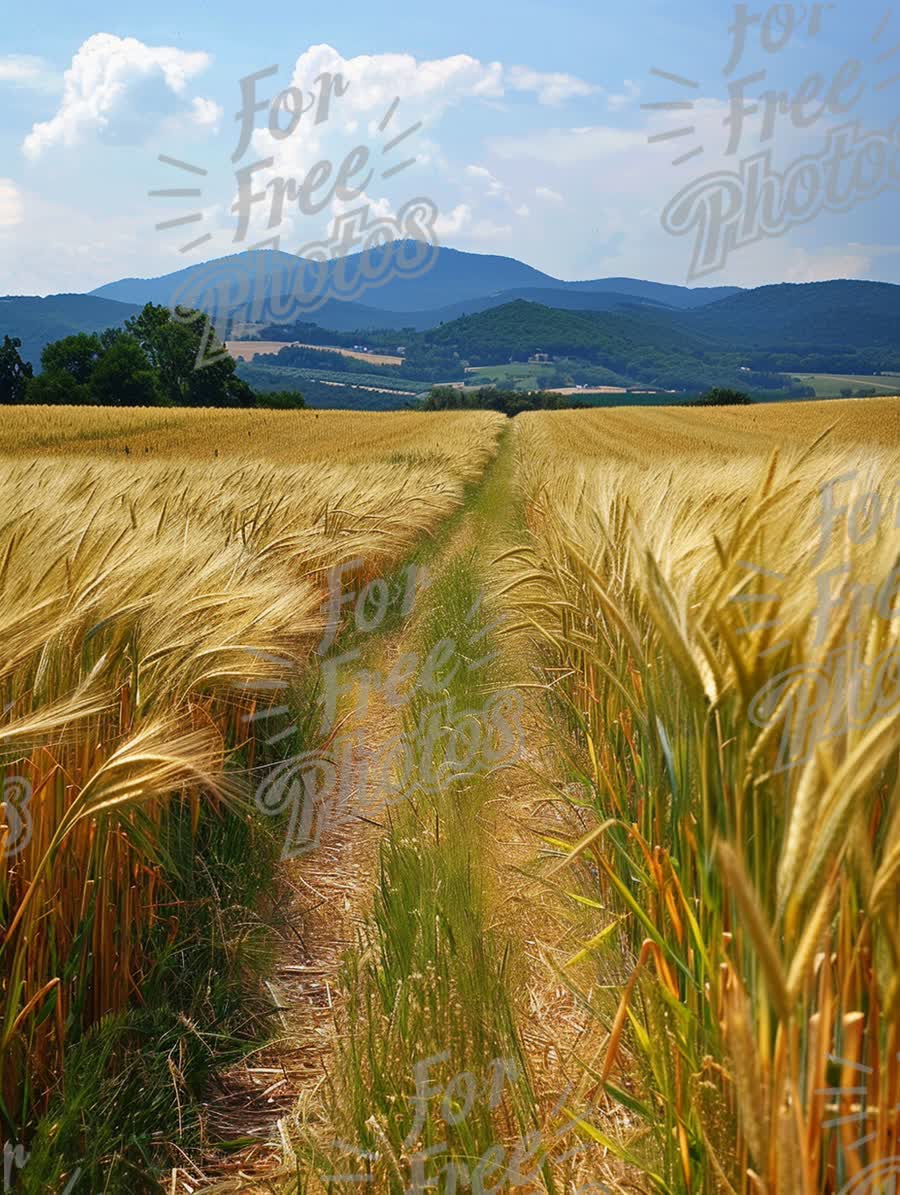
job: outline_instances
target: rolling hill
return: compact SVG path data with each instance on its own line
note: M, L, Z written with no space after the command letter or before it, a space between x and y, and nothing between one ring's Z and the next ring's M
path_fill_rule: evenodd
M91 333L119 325L139 310L137 306L91 295L73 294L61 294L45 297L21 296L7 296L0 298L0 336L8 335L22 340L21 356L38 370L42 348L48 343L79 332Z
M306 317L323 330L353 335L381 331L393 352L393 333L402 331L407 350L406 373L418 380L463 377L462 365L487 366L526 361L535 353L591 365L633 385L685 391L712 385L739 385L747 389L778 390L782 381L775 375L833 373L861 376L900 371L900 286L856 281L774 285L746 291L718 287L704 292L626 279L598 280L592 283L563 283L511 259L443 250L431 274L417 280L395 280L382 289L423 284L422 297L433 299L439 282L452 294L500 280L529 283L414 311L373 307L368 301L383 291L366 291L366 303L332 300ZM8 296L0 301L0 332L23 339L23 355L37 367L43 345L66 335L120 324L137 309L135 301L173 302L171 287L203 286L199 266L161 279L117 282L92 295L60 295L43 298ZM206 265L257 269L261 285L278 286L278 264L306 271L320 267L271 251L256 251ZM292 339L308 339L309 324L292 337L289 324L271 329ZM219 293L221 299L232 291L230 282ZM336 262L326 262L321 269L338 269Z
M616 292L588 292L532 287L506 291L418 312L384 311L361 303L330 300L303 319L335 332L401 330L426 331L469 314L475 314L522 299L555 308L577 310L609 310L626 309L635 306L662 307L658 302ZM288 328L293 325L274 322L268 326Z
M838 280L814 283L769 285L728 297L691 314L689 324L740 347L758 348L789 345L809 345L833 351L838 344L851 348L861 343L897 348L900 343L900 287L885 283Z
M536 352L592 362L634 381L678 389L709 385L737 385L766 388L757 373L841 372L865 374L900 370L900 287L882 283L839 281L798 285L779 285L742 293L691 311L636 305L609 311L563 310L521 300L456 320L423 334L422 343L430 349L457 355L472 365L526 360Z

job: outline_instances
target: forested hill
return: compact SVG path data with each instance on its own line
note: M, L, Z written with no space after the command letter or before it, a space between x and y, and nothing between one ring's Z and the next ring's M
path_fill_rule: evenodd
M706 332L737 346L790 350L803 346L814 346L824 352L834 351L836 344L848 349L877 345L896 350L900 347L900 287L886 283L851 281L829 281L816 283L771 285L740 293L695 311L684 322L694 330Z
M76 294L59 294L47 297L25 296L8 296L0 298L0 337L7 335L22 340L22 357L38 368L42 349L48 344L73 334L98 332L110 327L120 326L140 309L136 306L90 295Z
M423 335L423 342L446 353L454 352L473 365L526 360L536 352L587 360L633 378L679 388L707 381L721 385L738 369L869 373L900 370L900 287L880 283L841 281L814 284L773 286L737 295L689 312L637 306L613 312L565 311L522 300L448 323Z

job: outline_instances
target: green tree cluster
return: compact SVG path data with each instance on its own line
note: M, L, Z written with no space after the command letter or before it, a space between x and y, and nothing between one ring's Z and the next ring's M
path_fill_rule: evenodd
M41 355L42 371L36 378L17 353L22 343L6 337L0 353L0 402L26 402L34 404L251 408L260 405L297 409L306 405L300 392L279 393L276 404L269 395L264 403L236 371L236 362L226 354L202 314L147 304L140 313L125 321L124 328L111 328L99 333L77 333L47 345Z
M432 389L423 402L422 409L430 411L458 409L485 409L498 411L511 417L524 412L542 410L580 409L585 408L587 404L550 391L530 391L502 390L495 387L482 387L477 390L467 392L451 386L437 386Z
M712 388L688 405L705 407L716 406L752 405L754 401L749 395L743 392L726 388Z

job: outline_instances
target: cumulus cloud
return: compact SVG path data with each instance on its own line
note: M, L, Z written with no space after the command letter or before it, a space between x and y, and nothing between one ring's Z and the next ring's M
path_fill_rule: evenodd
M411 54L389 53L344 59L333 47L323 44L310 47L297 59L292 81L299 86L311 84L323 71L340 72L355 81L344 108L363 113L385 104L398 95L411 104L424 100L440 108L468 97L495 99L503 97L509 90L533 93L541 104L557 105L571 98L592 95L601 89L570 74L541 72L525 66L507 66L499 62L483 62L469 55L460 54L432 60L418 60Z
M434 60L418 60L411 54L389 53L344 58L332 45L319 44L310 47L297 58L290 84L309 94L314 93L317 79L323 74L340 75L351 84L334 104L340 111L340 119L347 121L369 118L372 132L396 97L401 97L403 110L423 111L434 120L450 105L468 97L499 98L504 92L502 63L483 63L470 55L460 54ZM271 81L273 97L278 85ZM261 97L265 83L258 84Z
M431 195L435 186L451 196L452 209L443 218L444 236L464 227L473 235L477 227L487 236L492 228L505 236L508 224L492 220L497 212L475 210L475 206L502 204L510 208L521 201L495 173L479 162L463 167L447 160L433 132L448 110L469 103L499 100L513 92L532 94L540 104L559 105L568 99L592 94L599 89L572 75L483 61L464 53L427 61L402 52L346 57L329 44L310 45L297 59L289 79L261 73L254 83L256 101L271 106L288 85L294 92L282 105L274 133L265 116L253 115L257 125L249 148L245 143L236 163L238 170L266 160L270 164L254 172L253 190L267 198L254 204L244 238L251 244L277 235L309 241L312 227L316 236L325 235L322 216L298 211L297 203L286 202L272 224L272 199L285 180L303 181L322 161L332 164L332 181L353 151L368 155L358 174L373 202L382 204L389 196L395 209L415 195ZM289 136L281 135L301 107L303 112ZM458 190L461 181L469 185L461 195Z
M190 122L208 125L217 106L207 100L189 102L184 94L191 79L208 67L211 58L204 51L188 52L166 46L148 46L134 38L98 33L87 39L74 55L70 68L65 72L62 98L58 110L49 120L35 124L22 145L26 156L34 161L57 146L74 147L90 132L115 144L139 144L165 120L184 112Z
M257 101L271 106L287 86L295 91L282 110L275 134L265 119L253 115L258 125L252 135L252 144L236 160L238 170L269 159L270 165L253 173L253 191L267 194L267 201L253 204L245 239L250 243L275 235L305 243L325 236L333 202L320 214L300 210L297 202L285 202L273 222L271 198L285 179L301 184L320 162L330 163L329 177L316 191L321 198L333 187L341 167L355 151L363 164L348 181L350 191L364 185L375 214L428 191L430 182L447 171L440 148L427 134L449 107L470 98L487 98L502 95L502 65L481 63L467 54L423 62L408 54L392 53L345 58L334 47L322 44L308 47L297 59L289 78L259 77L254 84ZM289 111L296 103L300 92L303 113L290 136L279 135L289 124Z

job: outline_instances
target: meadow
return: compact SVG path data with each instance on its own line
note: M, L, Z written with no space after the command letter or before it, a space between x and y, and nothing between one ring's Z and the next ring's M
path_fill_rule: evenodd
M371 1190L503 1190L821 1195L886 1190L900 1164L900 713L895 595L900 585L900 398L712 409L619 409L521 414L293 412L10 408L0 432L5 517L0 522L2 770L6 825L0 880L3 1141L27 1140L34 1160L24 1190L59 1189L78 1163L109 1190L335 1192L351 1158ZM397 765L411 781L403 803L344 825L310 854L280 862L251 800L254 783L277 762L265 726L282 707L295 719L288 751L321 747L302 712L316 690L329 570L340 564L349 589L395 573L414 561L430 578L407 622L389 621L365 642L365 686L385 689L356 705L346 684L339 722L378 744L396 733ZM432 701L414 662L443 660L442 699L472 727L505 697L521 706L521 752L426 784L435 762L418 733ZM212 1112L225 1062L279 1103L266 1117L242 1103L222 1130ZM278 1026L265 1055L235 1027L272 1018L259 996L276 979ZM286 878L280 945L264 933L266 891ZM405 667L409 705L383 680ZM123 1101L156 1119L123 1123ZM163 1047L158 1068L145 1061L154 1034ZM465 735L440 739L444 765Z

